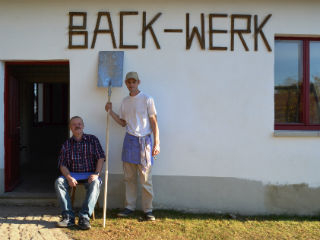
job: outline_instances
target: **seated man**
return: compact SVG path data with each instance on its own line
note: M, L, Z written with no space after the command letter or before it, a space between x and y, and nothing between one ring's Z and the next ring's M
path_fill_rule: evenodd
M59 227L67 227L74 226L75 222L75 216L72 209L69 191L70 187L75 187L81 181L85 181L86 196L79 214L79 227L84 230L87 230L91 228L89 220L92 214L99 195L102 182L99 176L103 166L105 157L104 152L98 140L95 136L83 133L84 125L82 118L78 116L75 116L70 119L69 126L73 136L64 143L60 153L58 165L63 176L60 176L55 182L55 188L62 210L62 220L56 224Z

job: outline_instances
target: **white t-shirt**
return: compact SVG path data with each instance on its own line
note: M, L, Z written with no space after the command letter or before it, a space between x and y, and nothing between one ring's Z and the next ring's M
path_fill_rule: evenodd
M157 114L156 111L153 98L141 92L135 96L128 96L124 98L121 104L119 117L127 122L126 131L130 134L138 137L142 137L152 133L152 130L150 124L149 117Z

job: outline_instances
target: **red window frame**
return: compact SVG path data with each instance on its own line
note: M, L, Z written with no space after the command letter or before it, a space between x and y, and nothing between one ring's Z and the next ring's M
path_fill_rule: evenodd
M309 100L310 78L310 41L320 41L320 37L275 37L275 40L293 40L297 41L298 40L302 41L303 47L302 46L303 55L302 59L303 63L303 69L302 92L302 96L301 100L302 108L302 123L288 123L284 124L274 123L274 130L320 130L320 124L310 124L309 113L309 105L310 101Z

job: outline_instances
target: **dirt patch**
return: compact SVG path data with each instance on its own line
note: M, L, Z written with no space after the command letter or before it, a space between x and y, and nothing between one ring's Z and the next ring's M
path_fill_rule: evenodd
M20 240L33 239L58 240L67 240L72 239L60 229L55 227L55 223L59 220L59 211L56 207L46 206L42 207L30 206L12 206L0 205L0 239Z

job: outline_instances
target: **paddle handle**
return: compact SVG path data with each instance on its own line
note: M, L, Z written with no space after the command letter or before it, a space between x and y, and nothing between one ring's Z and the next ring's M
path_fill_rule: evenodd
M107 196L108 178L108 166L109 148L109 129L110 115L108 111L107 114L107 118L106 137L106 151L105 170L105 179L104 183L105 183L104 191L104 195L103 214L103 227L105 228L106 223L106 219L107 201ZM111 96L111 86L109 86L108 89L108 102L110 102Z

